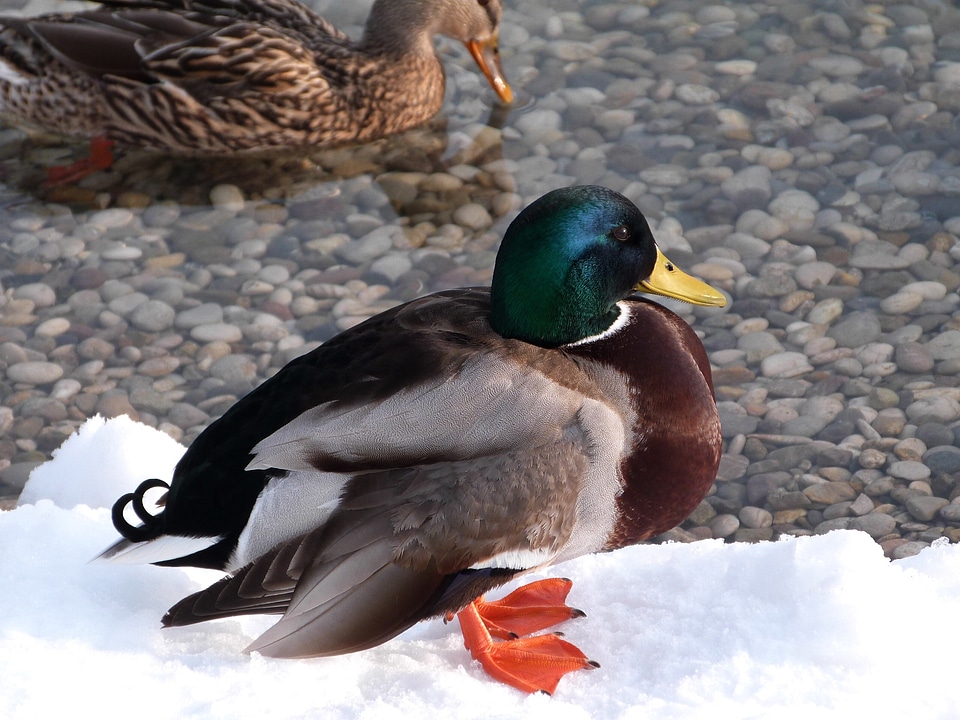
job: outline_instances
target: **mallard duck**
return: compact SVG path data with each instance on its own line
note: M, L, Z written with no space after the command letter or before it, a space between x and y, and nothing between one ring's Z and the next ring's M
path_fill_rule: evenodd
M424 618L458 615L468 648L490 674L522 690L552 692L563 673L593 665L581 651L553 634L519 637L581 614L565 604L569 581L543 580L490 603L480 597L518 575L580 556L634 544L676 526L698 505L715 478L721 451L720 427L707 356L693 329L669 309L633 293L654 293L710 307L726 304L723 294L679 270L661 253L641 212L622 195L599 186L557 189L529 205L510 225L499 248L491 287L442 291L398 306L355 326L294 361L241 400L197 437L177 466L161 511L150 514L143 494L167 484L151 479L114 505L114 523L124 538L104 553L104 559L219 568L232 575L176 604L164 617L164 626L177 626L246 613L283 613L283 617L247 648L274 657L328 656L361 650L383 643Z
M312 148L377 139L416 126L434 115L441 107L445 87L443 66L431 42L436 33L464 42L503 103L513 100L498 57L498 29L502 11L501 0L375 0L361 40L357 43L295 0L106 0L94 11L26 18L0 17L0 113L15 121L71 136L99 137L136 147L179 154L222 154L283 148Z

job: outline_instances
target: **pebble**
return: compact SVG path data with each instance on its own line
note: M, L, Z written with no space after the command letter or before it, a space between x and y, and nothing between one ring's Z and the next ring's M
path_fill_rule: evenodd
M197 325L190 329L190 337L200 342L225 342L227 343L238 342L242 339L243 335L242 329L233 324L227 323L209 323Z
M173 326L176 314L174 309L162 301L158 300L148 300L137 305L129 314L129 320L133 326L145 331L155 333L165 331Z
M16 363L8 367L6 373L8 379L13 382L34 385L44 385L52 383L60 379L65 372L59 364L42 361L26 361Z
M905 504L908 512L917 520L923 522L928 522L933 520L943 508L949 505L949 501L943 498L915 495L907 499Z
M804 354L799 352L783 352L765 357L761 362L760 371L765 377L784 378L796 377L807 373L813 370Z
M847 528L854 530L859 530L867 533L877 539L884 537L895 531L897 525L896 521L892 516L878 512L872 512L865 515L851 519Z

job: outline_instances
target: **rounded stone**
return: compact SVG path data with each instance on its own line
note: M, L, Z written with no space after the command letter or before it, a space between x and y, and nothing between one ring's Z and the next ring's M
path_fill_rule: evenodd
M862 516L852 518L848 527L855 530L859 530L867 533L874 538L879 538L894 532L896 528L896 520L891 516L887 514L878 512L872 512Z
M70 320L61 317L51 318L40 323L35 330L35 335L43 337L57 337L68 331L70 327Z
M128 318L135 327L146 332L160 332L172 327L176 314L175 310L163 301L157 300L147 300L134 308L129 314Z
M804 354L799 352L784 352L765 357L761 362L761 372L764 377L775 378L791 378L803 375L812 371L812 367Z
M902 460L892 463L887 469L888 473L893 477L908 481L923 480L929 477L931 473L930 468L920 462L911 460Z
M927 347L935 360L947 360L960 358L960 331L954 330L949 330L936 335L927 343Z
M960 471L960 448L952 445L941 445L929 449L923 456L923 464L933 473L940 473L950 475L957 475Z
M882 331L879 320L875 313L867 312L854 312L828 330L827 335L835 339L839 347L854 348L859 348L877 340L880 336Z
M924 443L927 448L932 449L941 446L950 446L954 441L954 436L952 430L947 426L941 423L935 422L927 422L917 428L916 437Z
M116 351L114 345L99 337L94 336L83 340L77 346L77 353L83 360L106 360L112 357Z
M242 190L235 185L229 184L220 184L213 187L210 191L209 196L211 203L214 207L232 212L240 212L244 207L244 198Z
M221 323L223 319L223 308L217 303L204 303L195 307L187 309L177 313L174 324L178 328L188 329L200 325Z
M210 375L230 384L251 382L256 377L257 365L249 356L237 354L224 357L214 362L210 368Z
M743 527L750 528L763 528L770 527L773 522L773 516L768 510L761 508L750 506L746 506L740 510L738 517Z
M900 291L883 299L880 304L880 309L885 313L892 315L906 314L916 309L924 300L923 296L918 293L912 292Z
M740 528L740 522L737 516L728 513L724 513L716 516L708 523L714 538L725 538L735 533Z
M819 286L828 285L837 273L837 268L830 263L818 261L802 264L796 269L795 278L800 287L808 290Z
M483 230L491 226L493 221L491 216L485 207L477 203L468 203L457 208L453 214L453 219L457 224L475 231Z
M918 554L931 545L927 542L921 541L907 541L894 548L890 554L891 559L896 560L914 556Z
M808 313L806 318L807 322L818 325L828 325L843 315L843 302L838 298L828 298L814 305Z
M896 347L895 353L895 361L898 368L904 372L917 373L926 373L933 369L935 362L932 354L927 346L917 342L906 342Z
M827 482L810 485L802 491L811 502L827 505L831 505L846 501L852 501L856 498L857 493L849 483L843 482Z
M41 361L27 361L8 366L6 373L8 379L14 382L35 385L43 385L55 382L63 376L64 372L63 368L56 363Z
M48 285L43 283L27 283L16 288L12 294L13 298L19 300L28 300L32 302L35 307L40 308L53 306L56 302L56 295L55 290Z
M927 522L933 520L938 514L943 507L949 505L949 501L943 498L921 495L915 495L907 498L905 505L908 512L917 520L921 522Z
M228 343L239 342L243 336L241 329L236 325L228 323L212 323L197 325L190 330L190 337L199 342L224 342Z

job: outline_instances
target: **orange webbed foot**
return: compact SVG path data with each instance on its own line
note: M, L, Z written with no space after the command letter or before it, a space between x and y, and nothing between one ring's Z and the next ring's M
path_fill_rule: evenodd
M526 693L542 692L553 694L560 679L569 672L599 667L598 663L587 658L577 647L555 634L551 634L494 642L490 632L475 603L471 603L458 614L465 645L473 657L491 677Z
M93 173L110 167L114 160L112 150L114 143L102 136L97 136L90 141L90 156L67 165L51 167L47 169L44 185L50 187L76 182Z
M550 578L533 582L518 588L500 600L490 601L479 598L474 603L483 622L494 637L508 639L526 635L542 630L567 620L586 616L582 611L568 606L565 601L572 587L572 581L565 578Z

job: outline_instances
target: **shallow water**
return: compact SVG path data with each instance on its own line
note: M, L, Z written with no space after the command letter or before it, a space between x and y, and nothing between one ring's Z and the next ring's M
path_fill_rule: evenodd
M872 534L892 557L914 553L939 537L960 540L958 423L960 419L960 322L958 316L960 205L960 12L947 3L841 2L569 2L508 2L501 34L502 63L519 99L513 108L500 107L464 49L440 39L449 83L443 113L425 127L385 141L301 157L193 161L126 151L112 168L70 187L42 189L43 168L85 154L84 144L0 131L0 432L0 494L15 495L27 473L90 415L127 413L187 443L234 401L298 354L376 312L437 288L488 283L499 237L518 209L549 189L579 183L600 183L625 193L644 210L662 247L676 263L725 290L733 302L722 310L673 307L695 325L711 355L724 427L725 457L714 493L673 538L717 537L749 541L853 526ZM369 3L346 8L326 3L324 15L357 35ZM30 15L54 6L46 0L26 6Z

